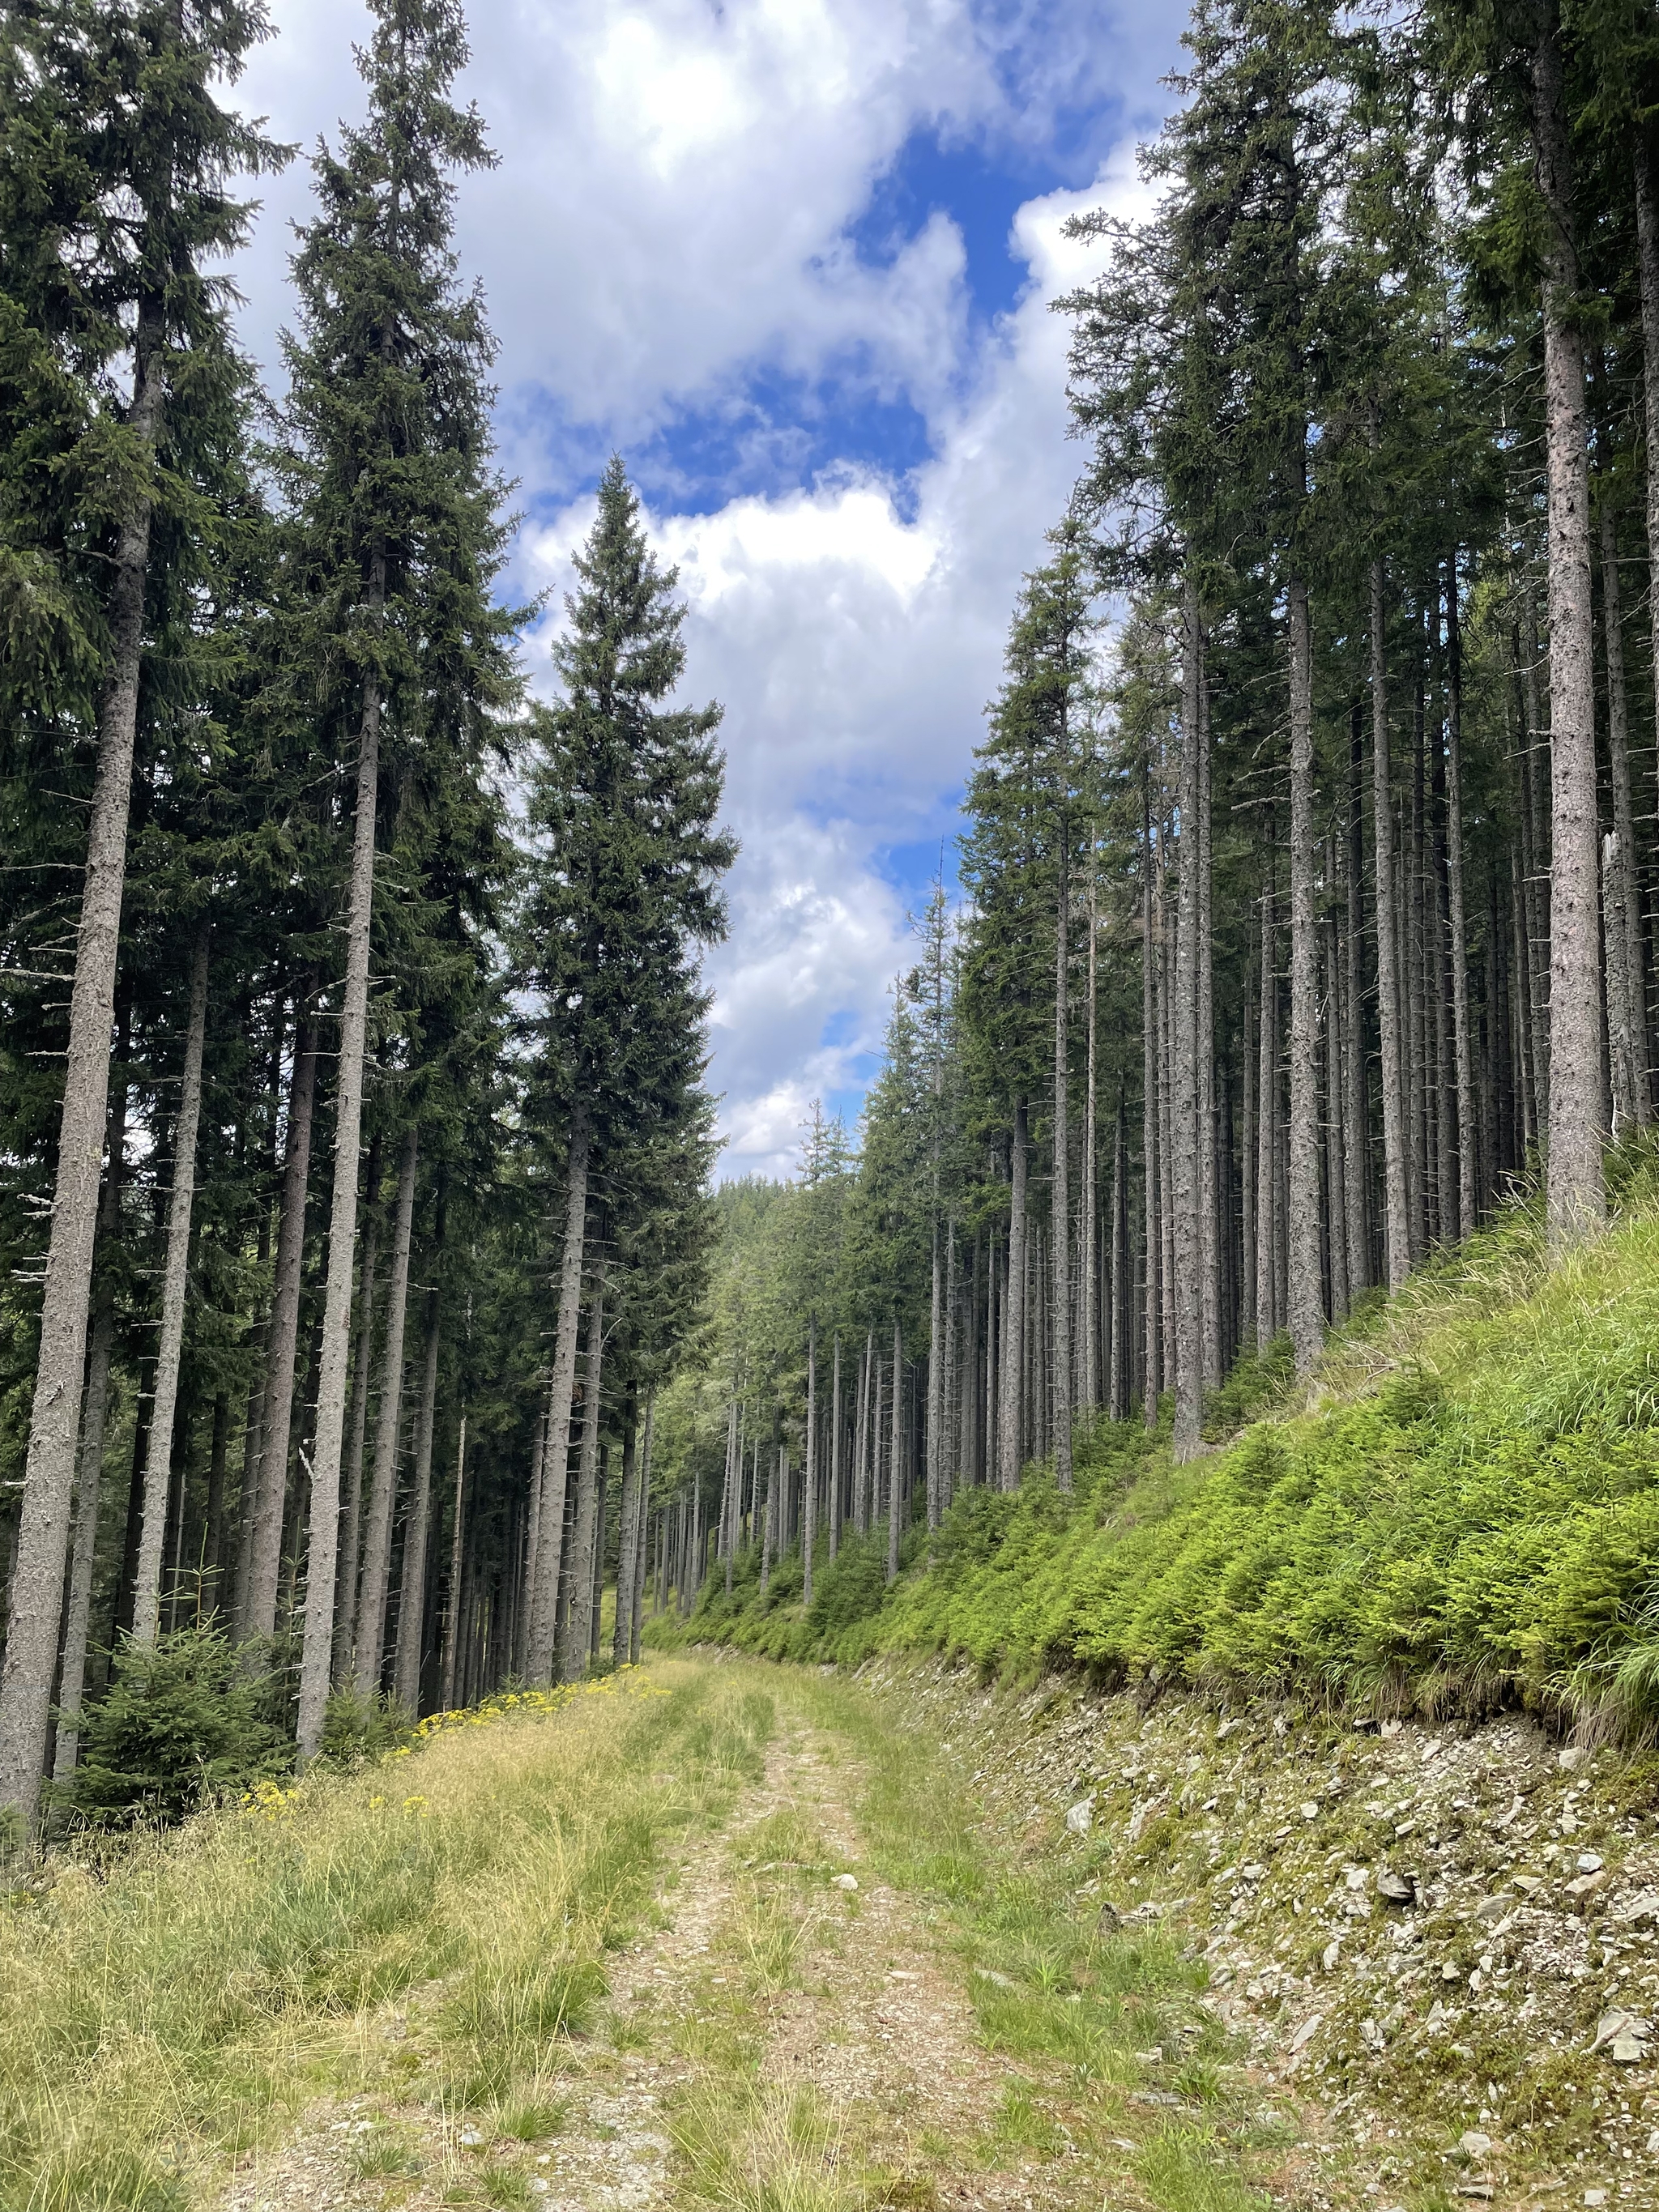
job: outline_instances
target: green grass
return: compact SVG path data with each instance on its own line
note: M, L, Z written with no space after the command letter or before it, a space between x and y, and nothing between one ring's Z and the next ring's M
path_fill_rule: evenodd
M645 1910L663 1846L688 1822L717 1811L755 1769L770 1708L693 1670L669 1668L653 1680L613 1675L540 1716L533 1708L445 1728L416 1749L352 1776L319 1773L291 1790L267 1784L248 1807L202 1814L180 1831L102 1847L97 1862L52 1861L46 1880L0 1904L0 2212L178 2212L212 2194L228 2164L319 2094L355 2093L455 2112L504 2106L512 2134L532 2142L561 2124L544 2084L605 1993L607 1956ZM404 2148L397 2130L374 2126L352 2148L360 2172L393 2175ZM377 2007L398 2015L381 2039L363 2026ZM653 1779L666 1759L677 1778L672 1790Z
M1064 1498L1041 1468L1012 1497L981 1489L961 1495L933 1541L908 1532L906 1572L890 1592L878 1572L877 1546L852 1544L819 1576L811 1609L799 1604L799 1566L785 1562L763 1607L751 1560L741 1561L732 1601L713 1590L689 1630L778 1656L859 1661L879 1650L942 1651L1006 1674L1080 1665L1103 1682L1182 1682L1223 1696L1270 1692L1427 1711L1522 1703L1647 1727L1659 1713L1659 1178L1650 1155L1618 1162L1620 1206L1609 1231L1553 1267L1547 1266L1535 1206L1521 1206L1337 1333L1313 1388L1292 1389L1281 1346L1239 1368L1210 1409L1212 1434L1270 1402L1221 1448L1183 1468L1140 1423L1101 1424L1081 1444L1077 1494Z

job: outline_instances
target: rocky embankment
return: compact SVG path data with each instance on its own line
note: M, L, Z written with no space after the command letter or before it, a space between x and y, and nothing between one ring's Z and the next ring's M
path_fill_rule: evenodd
M1659 2202L1659 1758L1560 1742L1522 1717L1442 1723L1298 1714L1266 1704L1226 1713L1190 1697L1094 1696L1063 1680L1019 1694L987 1691L949 1668L883 1663L868 1670L969 1766L993 1819L1074 1857L1079 1901L1127 1927L1158 1923L1208 1970L1207 2004L1231 2033L1237 2060L1288 2099L1318 2107L1325 2156L1363 2160L1379 2204L1426 2191L1445 2199L1612 2206Z

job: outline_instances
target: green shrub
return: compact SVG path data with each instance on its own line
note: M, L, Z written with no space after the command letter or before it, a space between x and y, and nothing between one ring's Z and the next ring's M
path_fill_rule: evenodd
M287 1726L287 1686L263 1648L235 1649L216 1629L203 1626L163 1638L151 1649L127 1644L118 1656L108 1694L80 1716L80 1763L72 1778L52 1794L84 1826L110 1828L179 1821L204 1803L234 1796L291 1768L294 1753Z

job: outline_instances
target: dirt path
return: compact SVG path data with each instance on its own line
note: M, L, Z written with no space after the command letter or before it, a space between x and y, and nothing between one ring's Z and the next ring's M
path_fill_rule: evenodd
M717 1826L690 1838L665 1868L651 1923L613 1957L609 2008L591 2035L569 2042L558 2071L519 2110L450 2115L380 2094L318 2104L298 2131L238 2177L223 2201L225 2212L437 2212L440 2207L558 2208L558 2212L646 2212L687 2202L685 2188L738 2205L869 2203L869 2176L884 2176L875 2203L985 2208L986 2212L1071 2201L1040 2188L1023 2160L988 2170L979 2150L1019 2071L983 2049L961 1965L945 1958L913 1899L864 1870L866 1845L854 1810L862 1776L847 1744L783 1698L763 1780L742 1790ZM365 2016L358 2025L367 2060L395 2056L437 1990Z

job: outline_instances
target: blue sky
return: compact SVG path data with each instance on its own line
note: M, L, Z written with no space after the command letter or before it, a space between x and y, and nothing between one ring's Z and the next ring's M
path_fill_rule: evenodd
M1063 326L1045 303L1091 270L1059 231L1075 207L1143 204L1132 151L1163 112L1182 15L1141 0L1106 6L1039 0L475 0L469 78L501 163L460 188L457 238L465 273L481 277L501 343L498 434L523 512L513 585L551 592L550 629L605 455L622 450L688 600L688 695L724 702L730 819L744 846L731 885L732 934L709 962L715 997L713 1079L724 1096L725 1173L786 1170L813 1097L853 1117L876 1060L892 975L909 959L906 915L925 902L993 690L1012 596L1063 504L1079 459L1066 434ZM280 136L309 144L361 107L349 49L368 23L358 0L272 0L278 36L254 58L242 94ZM306 211L305 162L274 181L242 277L248 343L269 368L284 310L288 222ZM544 634L528 641L534 681L550 682Z

